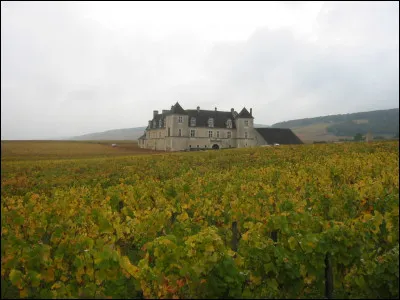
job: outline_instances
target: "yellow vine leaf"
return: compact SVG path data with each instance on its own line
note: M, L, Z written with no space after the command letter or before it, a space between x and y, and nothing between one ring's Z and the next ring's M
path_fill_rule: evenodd
M24 298L28 297L28 288L25 288L19 291L20 298Z
M296 246L297 243L295 238L293 236L288 239L289 246L292 251L295 250Z
M46 270L40 275L42 275L42 279L46 282L48 283L54 281L54 269L52 268L50 268Z
M207 245L205 249L207 252L211 252L215 251L214 246L210 244L211 245Z
M125 269L130 275L136 277L139 270L137 267L132 264L127 256L123 256L122 258L121 256L120 263L121 267Z
M52 290L57 289L58 289L63 285L59 282L55 282L57 283L54 283L51 287Z

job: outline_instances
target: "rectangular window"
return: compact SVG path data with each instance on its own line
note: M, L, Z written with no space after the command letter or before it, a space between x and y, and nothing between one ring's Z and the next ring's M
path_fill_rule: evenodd
M247 140L248 136L248 133L246 131L245 133L245 137Z
M190 120L190 126L195 127L196 125L196 118L192 117Z
M250 121L246 120L245 119L244 124L247 128L249 124L249 122Z
M231 132L229 130L227 133L227 138L231 138Z
M210 127L214 127L214 119L213 118L209 118L208 122L208 126Z
M182 129L179 129L178 132L178 136L182 136Z
M170 136L170 127L168 127L168 136Z
M190 133L190 135L191 137L195 137L195 130L191 130Z
M209 132L209 138L212 138L213 136L213 131L209 131L208 134Z
M183 118L184 117L180 116L178 118L178 123L183 123Z
M219 132L218 130L216 133L216 137L219 138L220 137Z

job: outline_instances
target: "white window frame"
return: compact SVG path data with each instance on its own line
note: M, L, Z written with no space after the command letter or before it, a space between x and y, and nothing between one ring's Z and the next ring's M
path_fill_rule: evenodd
M227 122L226 126L227 124L227 128L232 128L232 121L233 120L229 119L228 118Z
M208 121L208 127L212 127L210 128L214 127L214 119L213 118L209 118Z
M196 135L196 131L193 129L191 129L190 132L190 137L195 137Z
M196 125L196 118L195 117L191 117L190 122L190 126L195 127Z
M162 128L162 119L160 119L159 122L159 128Z
M183 123L183 116L178 116L178 123Z
M230 131L228 131L227 134L227 138L231 138L231 136L232 136Z
M220 136L220 132L218 131L216 131L216 137L219 138Z
M213 131L211 130L209 131L208 132L208 137L211 138L213 137Z

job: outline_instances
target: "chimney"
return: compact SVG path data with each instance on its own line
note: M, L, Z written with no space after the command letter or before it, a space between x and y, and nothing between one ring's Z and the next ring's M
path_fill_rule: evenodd
M252 117L252 108L250 108L250 114Z
M199 113L200 107L201 106L197 106L197 113Z
M162 114L166 114L168 111L169 110L162 110Z
M234 108L231 108L231 112L233 115L234 112Z
M154 110L153 113L153 118L155 118L158 113L158 110Z

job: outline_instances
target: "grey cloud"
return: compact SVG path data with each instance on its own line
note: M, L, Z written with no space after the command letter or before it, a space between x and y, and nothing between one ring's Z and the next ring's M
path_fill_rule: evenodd
M398 106L399 89L398 84L398 52L398 16L390 5L372 5L363 3L360 5L352 4L350 14L347 6L336 6L323 25L333 38L337 36L335 28L340 32L347 30L347 36L351 36L353 28L342 28L353 22L348 19L353 19L358 24L353 33L358 35L357 44L334 44L326 47L328 37L322 37L323 43L316 43L297 40L289 31L260 29L244 43L233 45L219 45L214 48L209 69L211 74L216 74L220 82L225 82L223 94L227 97L234 97L237 104L246 96L252 102L256 116L265 123L272 123L293 118L310 117L322 114L342 113L376 109L392 108ZM386 18L382 29L391 31L380 36L380 18ZM356 9L361 12L359 18ZM374 45L378 39L380 44ZM374 28L372 33L368 30ZM373 39L368 39L372 35Z
M218 42L213 45L191 33L182 31L158 40L135 34L138 28L113 29L87 17L86 12L90 10L90 4L68 3L2 3L2 30L1 58L2 68L1 111L2 139L28 139L70 136L111 129L146 125L154 109L166 109L178 100L184 108L194 108L198 105L207 110L216 106L220 109L252 107L257 123L269 124L295 118L398 107L399 87L399 26L398 3L325 3L316 21L317 41L308 41L295 35L290 28L275 30L256 28L246 41ZM295 6L292 2L291 9L303 9L304 5Z

